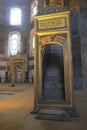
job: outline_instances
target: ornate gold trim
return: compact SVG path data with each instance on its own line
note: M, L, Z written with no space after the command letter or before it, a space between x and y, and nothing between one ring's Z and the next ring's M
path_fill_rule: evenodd
M73 103L72 86L72 70L71 53L71 48L70 43L71 45L70 40L71 42L70 35L70 31L69 16L69 12L65 12L63 13L58 13L49 15L39 16L35 17L34 20L34 25L35 29L34 27L35 42L34 63L34 76L35 82L34 80L35 92L35 105L38 106L60 106L69 107L73 107ZM48 44L53 44L55 42L57 44L61 44L59 45L63 46L64 68L65 90L65 98L66 103L64 103L54 104L50 102L51 103L40 103L42 99L42 58L41 53L42 55L42 50L43 46L47 45ZM51 19L62 18L60 17L65 17L66 19L66 25L68 25L64 28L56 29L49 29L47 28L46 30L42 31L43 30L38 30L38 21L42 21ZM64 43L64 42L57 41L57 38L64 40L68 41ZM67 76L69 81L67 81L67 77L66 79ZM69 87L68 89L67 91L67 87ZM67 99L68 97L68 101L67 103ZM65 35L67 36L62 36ZM45 42L44 40L45 37ZM68 60L68 65L67 63ZM68 92L68 95L66 95L67 94ZM52 38L54 39L51 39Z

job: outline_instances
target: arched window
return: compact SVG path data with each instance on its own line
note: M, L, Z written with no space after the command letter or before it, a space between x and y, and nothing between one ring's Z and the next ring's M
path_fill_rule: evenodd
M33 56L34 54L34 48L35 42L34 33L34 29L32 29L30 33L30 56Z
M10 25L21 25L21 22L22 12L20 8L12 8L10 11Z
M20 49L21 37L19 32L12 32L9 34L8 43L8 56L13 55L15 55L20 52Z
M31 6L31 23L33 21L33 17L38 13L38 0L34 0Z

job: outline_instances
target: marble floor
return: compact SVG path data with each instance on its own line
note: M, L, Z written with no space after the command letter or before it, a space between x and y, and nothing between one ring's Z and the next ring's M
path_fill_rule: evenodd
M75 90L75 100L76 108L80 116L79 118L72 118L72 122L55 121L51 120L39 120L35 119L35 115L34 115L30 113L33 107L34 93L34 88L33 84L16 84L15 87L10 87L10 84L0 84L0 92L11 92L14 94L0 98L0 130L87 130L87 89L83 90Z

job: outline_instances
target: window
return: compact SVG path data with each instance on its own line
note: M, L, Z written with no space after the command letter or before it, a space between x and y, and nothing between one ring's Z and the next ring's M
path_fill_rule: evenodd
M11 32L9 35L8 48L8 56L13 55L15 55L20 52L20 46L21 40L20 33L18 32Z
M12 8L10 12L10 25L21 25L21 22L22 12L20 8Z
M33 17L38 13L38 1L36 0L34 0L31 6L31 21L33 21Z
M34 33L34 29L32 29L30 35L30 56L33 56L34 54L34 50L35 42Z

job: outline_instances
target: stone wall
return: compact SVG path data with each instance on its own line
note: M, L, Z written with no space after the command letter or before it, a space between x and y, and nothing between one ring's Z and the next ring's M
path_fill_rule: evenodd
M5 46L4 42L4 38L0 38L0 54L4 54L4 46Z
M70 1L70 5L71 17L71 28L72 44L72 48L73 64L73 79L74 87L77 88L87 88L87 57L86 59L87 53L87 2L86 0L80 1L82 0L79 0L77 5L79 6L76 6L73 2L75 1Z
M0 82L6 82L6 74L7 70L8 58L3 55L0 55Z
M82 68L83 78L84 84L84 88L87 88L87 8L83 9L80 9L80 11L79 15L80 19L79 24L80 24L79 28L80 32L81 48L82 60Z
M74 9L76 10L71 10L71 14L70 12L71 16L70 18L71 28L71 41L72 53L72 57L73 71L73 87L76 88L82 88L83 86L82 70L82 66L81 51L81 44L80 40L79 27L79 13L78 9Z

